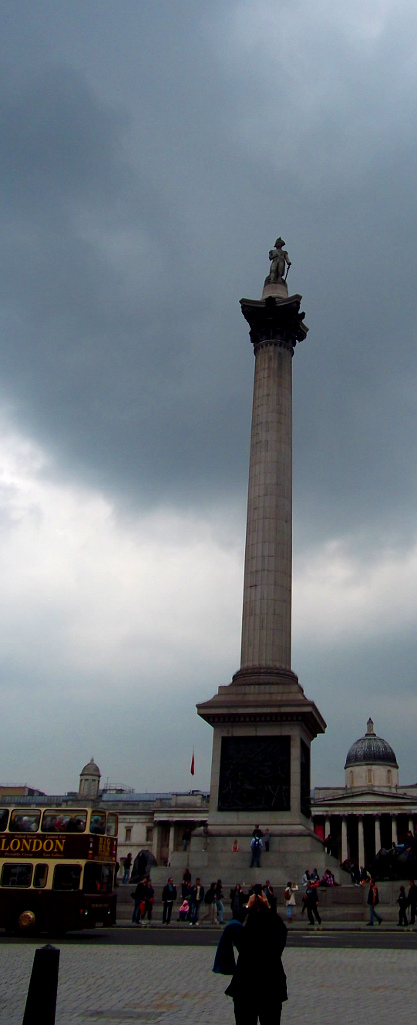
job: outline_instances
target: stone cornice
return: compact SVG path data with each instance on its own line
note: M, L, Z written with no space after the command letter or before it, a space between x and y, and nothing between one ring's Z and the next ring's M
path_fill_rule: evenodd
M282 723L302 723L312 738L325 731L326 724L315 704L307 699L295 675L289 670L273 670L265 668L261 671L240 670L234 677L232 684L220 687L218 693L208 701L197 704L198 715L212 726L253 723L254 725Z

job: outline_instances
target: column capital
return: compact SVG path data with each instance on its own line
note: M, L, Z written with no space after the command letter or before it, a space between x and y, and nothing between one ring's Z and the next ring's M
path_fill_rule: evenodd
M250 327L250 337L256 351L259 346L268 342L285 346L293 351L297 342L303 341L306 337L309 328L303 323L305 313L300 311L301 297L298 293L287 298L281 299L272 296L259 300L241 299L240 303L242 312Z

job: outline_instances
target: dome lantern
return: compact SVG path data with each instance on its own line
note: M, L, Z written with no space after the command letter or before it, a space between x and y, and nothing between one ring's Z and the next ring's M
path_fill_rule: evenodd
M99 768L95 762L92 756L90 760L83 768L80 773L79 794L80 797L95 799L98 795L101 775Z

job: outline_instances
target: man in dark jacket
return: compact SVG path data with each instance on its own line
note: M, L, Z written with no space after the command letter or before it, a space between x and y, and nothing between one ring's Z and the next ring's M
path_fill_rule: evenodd
M321 926L321 919L318 910L318 886L310 883L307 887L306 892L305 901L309 922L310 925L314 925L314 918L317 922Z
M173 882L173 878L169 877L167 882L162 891L163 911L162 925L169 925L171 919L173 903L177 897L177 890Z

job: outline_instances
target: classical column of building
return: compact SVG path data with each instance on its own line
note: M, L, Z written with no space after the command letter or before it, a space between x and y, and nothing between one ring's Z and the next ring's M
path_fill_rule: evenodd
M360 867L364 866L365 862L364 832L364 824L363 817L361 814L358 818L358 859Z
M342 864L347 860L348 856L348 842L347 819L345 816L342 816L341 823L341 855L340 860Z
M376 814L375 821L375 852L378 852L381 848L381 825L380 816Z

